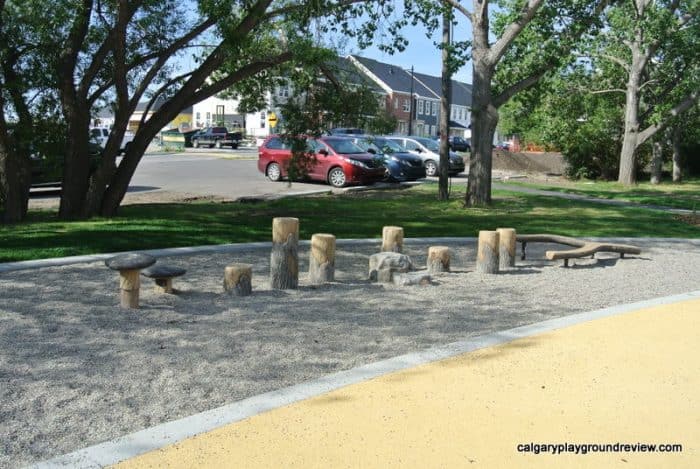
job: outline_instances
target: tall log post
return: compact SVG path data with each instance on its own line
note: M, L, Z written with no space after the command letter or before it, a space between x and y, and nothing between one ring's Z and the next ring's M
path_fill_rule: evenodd
M270 266L270 278L271 288L276 289L296 289L298 286L298 273L299 269L298 258L299 218L278 217L273 219L272 230L272 248Z
M124 270L120 272L120 305L124 308L139 308L140 276L140 270Z
M404 232L403 227L393 226L384 226L382 233L382 245L381 252L394 252L401 253L403 244Z
M430 246L428 252L427 268L429 273L450 272L450 251L448 246Z
M224 288L225 292L238 296L249 296L252 292L252 264L234 263L225 267L224 278Z
M336 237L331 234L313 234L311 240L311 245L309 267L309 278L311 283L318 284L334 281L335 263Z
M476 267L476 271L480 273L493 274L497 274L499 270L499 233L496 231L480 231L478 239L478 247Z
M516 247L516 230L511 228L498 228L497 231L499 235L499 269L505 269L515 267Z

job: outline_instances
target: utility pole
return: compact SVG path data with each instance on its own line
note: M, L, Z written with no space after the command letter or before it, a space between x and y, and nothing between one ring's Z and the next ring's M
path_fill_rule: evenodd
M411 70L410 96L409 101L409 116L408 131L408 135L413 135L413 111L414 107L413 103L414 85L414 68L412 65Z
M440 141L439 145L440 153L438 170L439 182L439 189L438 200L449 200L448 176L449 158L449 126L452 86L451 79L452 74L450 68L450 52L451 38L452 8L446 2L443 4L442 33L442 47L441 108L439 123Z

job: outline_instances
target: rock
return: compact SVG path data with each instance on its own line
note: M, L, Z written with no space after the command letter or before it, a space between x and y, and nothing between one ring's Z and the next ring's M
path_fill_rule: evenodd
M370 256L369 263L369 276L370 280L385 283L391 282L394 273L405 273L410 271L414 268L411 259L406 255L393 252L381 252Z
M414 273L396 273L393 277L393 283L398 286L412 286L417 285L424 286L431 285L432 283L431 275L427 273L423 272L416 272Z

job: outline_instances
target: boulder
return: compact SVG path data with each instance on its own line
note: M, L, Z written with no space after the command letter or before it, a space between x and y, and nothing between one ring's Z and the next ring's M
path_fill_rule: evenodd
M413 270L413 265L411 259L406 255L393 252L381 252L370 256L369 263L369 276L370 280L386 283L391 282L394 273L405 273Z
M393 277L393 283L398 286L413 286L418 285L423 286L432 285L432 279L430 274L426 272L413 272L411 273L396 273Z

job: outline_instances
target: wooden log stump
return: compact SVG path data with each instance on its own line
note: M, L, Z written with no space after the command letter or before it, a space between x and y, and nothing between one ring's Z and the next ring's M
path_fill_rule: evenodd
M299 222L298 218L294 218L279 217L273 219L272 230L272 236L273 240L270 267L270 278L271 288L276 289L296 289L298 286L298 252Z
M505 269L515 267L516 245L516 230L511 228L498 228L497 231L499 235L499 269Z
M105 265L113 270L119 271L120 279L120 306L124 308L139 308L140 276L140 270L150 266L156 262L155 258L149 255L141 253L126 253L110 258L105 261Z
M382 233L382 243L381 252L394 252L401 253L403 244L404 232L402 227L394 226L384 226Z
M311 245L309 265L309 278L311 283L318 284L334 281L336 238L333 234L313 234L311 240Z
M223 284L225 292L238 296L249 296L252 292L252 264L234 263L225 267L224 278L224 282Z
M480 273L493 274L497 274L499 270L499 233L496 231L480 231L478 239L478 248L476 266L476 271Z
M427 268L429 273L450 272L450 266L451 256L449 247L445 246L430 246L428 252Z

